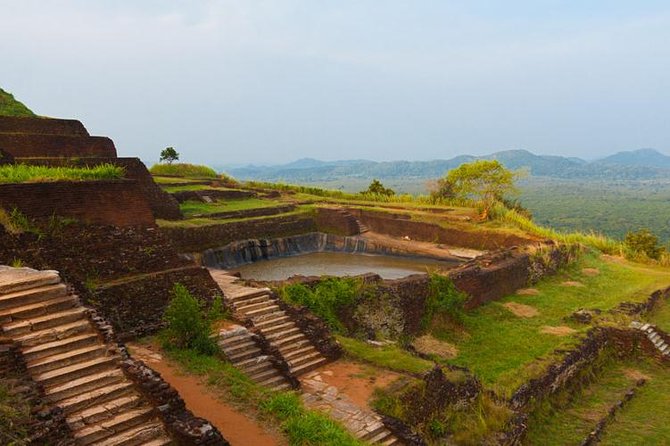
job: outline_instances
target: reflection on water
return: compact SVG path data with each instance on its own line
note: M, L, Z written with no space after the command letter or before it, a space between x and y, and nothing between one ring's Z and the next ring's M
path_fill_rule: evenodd
M428 259L406 258L402 257L326 252L322 252L261 261L239 267L235 271L241 272L242 278L266 281L283 280L295 275L314 276L328 275L333 276L351 276L373 272L386 279L395 279L418 273L424 273L429 270L453 268L458 263Z

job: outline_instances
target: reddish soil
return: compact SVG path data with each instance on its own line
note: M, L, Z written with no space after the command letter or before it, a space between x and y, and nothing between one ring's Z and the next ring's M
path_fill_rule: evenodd
M143 361L149 366L161 374L164 380L174 387L185 401L186 405L196 416L204 418L211 422L233 446L244 446L248 445L261 446L279 446L287 444L278 434L266 431L258 422L241 413L237 409L214 397L209 389L194 376L181 374L177 368L165 361L161 355L148 346L134 344L130 346L133 356Z
M368 403L373 393L375 388L383 388L401 376L401 375L390 371L377 369L366 365L346 360L339 360L316 370L324 382L337 388L339 392L346 395L357 405L370 409Z

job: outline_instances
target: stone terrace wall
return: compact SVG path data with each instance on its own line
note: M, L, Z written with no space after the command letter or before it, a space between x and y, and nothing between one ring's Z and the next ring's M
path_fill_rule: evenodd
M17 133L40 134L56 135L75 136L89 136L88 132L80 121L76 120L29 117L16 117L0 116L0 133Z
M36 219L45 219L55 215L73 218L88 223L122 226L154 226L155 221L148 202L136 181L130 180L108 180L103 181L5 184L0 185L0 207L10 210L16 208L29 217Z
M381 212L377 212L357 209L350 209L351 213L358 217L362 223L369 227L372 231L398 237L408 236L415 240L439 243L455 246L484 250L490 250L528 244L538 241L512 234L483 229L476 231L469 231L459 228L455 223L453 227L446 228L433 223L418 222L410 220L408 216Z
M316 214L316 221L317 227L320 232L330 233L345 236L359 235L359 227L355 219L349 214L338 209L322 208L318 208Z
M100 312L113 326L120 340L133 339L155 333L165 325L162 319L164 311L172 297L172 290L175 283L181 283L194 295L208 302L222 292L204 267L191 267L140 276L134 279L102 286L93 291L84 298L85 302Z
M0 148L16 157L116 157L117 153L113 142L110 138L98 136L75 136L8 133L0 133Z
M156 218L171 220L181 219L182 215L177 200L170 194L166 192L154 182L151 175L146 167L139 158L110 158L96 157L94 158L73 159L63 158L20 158L16 159L17 162L34 165L59 166L94 166L107 163L122 166L125 170L125 178L137 181L139 188L147 199L152 210Z
M222 224L194 227L165 227L161 229L175 244L180 251L186 253L201 252L211 248L220 247L237 240L273 238L306 233L315 232L316 226L314 219L307 215L291 215L289 216L260 218Z

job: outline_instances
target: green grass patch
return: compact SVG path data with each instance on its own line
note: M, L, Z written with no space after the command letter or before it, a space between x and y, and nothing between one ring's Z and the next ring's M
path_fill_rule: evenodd
M208 385L242 407L279 426L286 436L290 446L316 446L320 445L341 446L364 446L362 442L358 441L339 424L320 413L306 408L297 394L289 391L276 392L260 386L230 364L214 357L203 355L190 350L167 350L167 355L180 364L185 371L206 377Z
M10 445L19 446L28 445L29 441L26 429L26 427L22 424L30 420L30 408L26 402L16 396L12 395L8 386L8 381L0 380L0 443Z
M23 117L34 117L36 116L29 108L19 101L15 99L13 95L7 92L0 88L0 116Z
M223 200L212 203L205 203L197 201L187 201L180 204L180 208L187 218L194 215L200 215L217 213L221 212L236 211L273 207L282 203L275 200L269 200L257 198L247 198L245 199L237 199Z
M103 164L92 167L60 167L38 166L19 164L13 165L4 165L0 166L0 183L26 183L70 181L110 180L123 178L125 174L123 167L110 164Z
M302 206L297 209L290 212L275 215L247 218L226 219L224 220L213 218L199 217L180 220L163 220L157 219L156 222L160 227L171 228L189 228L216 225L222 225L233 224L241 222L250 222L269 219L282 218L293 216L297 218L309 215L312 209Z
M622 301L643 301L653 291L670 283L670 271L655 267L632 264L621 260L605 260L593 254L585 254L577 261L557 274L544 280L536 286L539 292L538 296L509 296L499 301L489 303L465 314L461 329L447 333L442 332L433 334L455 344L460 352L450 363L468 367L487 385L492 386L503 395L508 396L522 383L543 372L550 361L555 358L554 349L574 346L589 327L569 321L571 314L579 308L596 308L606 311L615 307ZM518 317L504 305L511 302L530 306L539 313L533 317ZM575 330L575 334L562 337L541 332L546 327L567 326ZM600 274L593 276L583 275L581 270L586 267L599 269ZM576 287L563 285L563 281L578 281L585 286Z
M431 369L435 365L430 361L422 359L413 355L396 345L387 345L380 347L374 346L359 340L342 336L337 336L337 339L345 350L346 355L354 359L368 363L373 365L402 373L421 374Z
M218 176L215 170L207 166L184 163L175 163L171 164L155 164L150 169L151 174L157 176L174 176L188 178L217 178Z
M157 176L153 176L153 181L158 184L182 184L186 186L190 183L196 182L200 182L201 180L191 178L171 177Z

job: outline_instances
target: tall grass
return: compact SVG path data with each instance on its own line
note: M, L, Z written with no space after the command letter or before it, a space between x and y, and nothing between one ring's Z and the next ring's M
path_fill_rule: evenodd
M151 175L164 176L175 176L189 178L217 178L217 174L215 170L205 165L200 165L184 163L174 163L172 164L155 164L150 169Z
M29 183L67 181L77 181L100 180L116 179L123 178L125 174L125 168L111 164L103 164L92 167L61 167L39 166L20 164L0 165L0 183Z
M14 98L14 96L0 88L0 116L25 117L34 117L35 115L31 110L22 103Z

